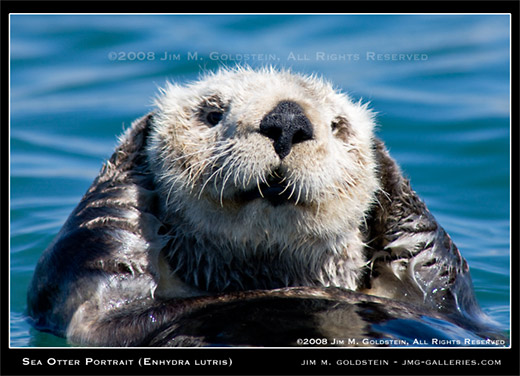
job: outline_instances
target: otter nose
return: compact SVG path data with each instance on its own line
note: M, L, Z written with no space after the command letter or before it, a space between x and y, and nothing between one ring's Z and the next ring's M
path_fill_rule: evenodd
M270 112L263 118L260 124L260 133L273 140L274 149L281 159L285 158L290 152L293 145L313 138L313 125L305 115L301 106L294 102L290 101L282 101Z

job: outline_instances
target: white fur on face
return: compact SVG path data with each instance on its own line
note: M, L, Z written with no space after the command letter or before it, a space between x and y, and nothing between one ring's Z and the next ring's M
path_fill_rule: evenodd
M259 242L267 240L281 244L307 239L334 239L355 236L371 203L378 186L372 149L373 117L364 105L352 102L347 95L335 91L330 84L314 76L307 77L271 69L255 70L239 68L234 70L221 70L187 86L167 85L156 102L158 110L154 120L148 152L155 172L160 171L156 181L161 197L165 218L173 218L180 215L193 226L194 231L244 242ZM272 140L258 132L262 120L280 101L291 101L300 105L313 127L313 139L293 145L289 154L281 160L275 151ZM275 206L261 198L244 202L237 199L241 192L259 189L271 177L281 175L293 199L286 204ZM215 127L207 123L206 114L213 111L222 111L222 119ZM334 129L339 122L343 128Z

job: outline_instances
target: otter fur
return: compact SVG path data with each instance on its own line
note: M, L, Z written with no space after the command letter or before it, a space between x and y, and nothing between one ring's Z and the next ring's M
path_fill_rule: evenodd
M238 314L254 306L258 321L270 322L282 345L295 345L288 318L276 327L272 316L289 318L296 306L302 320L299 334L316 333L329 338L335 331L358 337L374 335L373 324L396 319L420 320L427 313L486 336L489 332L479 323L484 319L474 296L468 265L448 236L413 190L381 141L374 136L374 116L365 103L355 102L321 78L272 69L237 68L208 74L196 82L184 86L169 84L160 92L154 111L138 120L124 133L116 149L52 243L40 257L28 294L28 314L36 327L66 337L71 344L87 346L183 346L215 344L257 346L273 345L257 330L242 334L210 319L226 312L233 312L237 320L250 320ZM215 343L218 332L233 333L223 342Z

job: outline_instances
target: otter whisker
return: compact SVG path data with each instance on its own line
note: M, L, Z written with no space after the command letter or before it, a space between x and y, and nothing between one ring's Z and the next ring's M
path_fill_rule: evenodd
M299 200L301 195L302 187L302 186L300 183L299 188L298 195L296 201L295 200L295 205L298 205Z
M262 198L265 198L261 189L260 184L259 177L257 175L256 179L256 182L257 188Z
M224 177L224 178L220 192L220 201L222 207L223 205L223 193L227 182L231 176L233 168L235 165L237 161L238 160L233 160L233 161L230 166Z
M226 158L224 163L207 178L203 184L199 192L198 196L199 200L206 186L215 176L223 174L222 173L222 172L230 162L232 158ZM217 159L221 159L222 157L227 156L230 152L230 148L224 150L219 154ZM216 189L217 180L215 178L214 182L215 188Z
M222 150L219 154L213 155L209 157L204 160L200 161L194 165L200 164L199 168L196 172L194 176L194 181L198 179L201 175L207 169L211 162L211 165L214 165L217 160L224 156L226 152Z
M293 195L295 191L296 187L296 186L293 181L291 181L286 185L288 186L292 186L292 190L288 197L288 199L292 199L291 198Z
M279 194L279 195L283 195L288 189L291 185L292 184L286 184L284 188Z
M208 152L208 149L202 149L204 150L200 150L190 153L184 154L172 159L168 160L169 165L170 164L173 164L179 161L180 160L187 160L191 157L206 153Z
M206 179L201 188L198 195L198 198L199 200L207 184L218 174L224 169L224 166L221 166L220 168L215 171ZM216 180L214 180L215 190L216 188Z
M255 172L251 171L248 177L246 184L244 185L244 189L245 188L250 185L252 179L254 175L254 173Z
M265 174L264 176L263 174L259 176L261 183L265 184L269 187L271 186L269 185L265 176Z

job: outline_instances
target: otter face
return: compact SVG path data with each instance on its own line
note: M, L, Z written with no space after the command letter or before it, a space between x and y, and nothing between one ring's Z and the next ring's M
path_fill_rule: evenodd
M255 236L277 237L276 233L290 226L291 232L310 237L334 237L356 229L373 200L374 193L378 187L372 144L373 118L365 106L354 103L345 95L333 90L331 85L315 77L306 77L283 71L238 69L231 71L220 71L188 86L168 85L159 97L148 149L149 159L155 172L160 171L156 179L165 218L173 222L180 216L194 228L207 234L226 234L237 240L245 240Z

